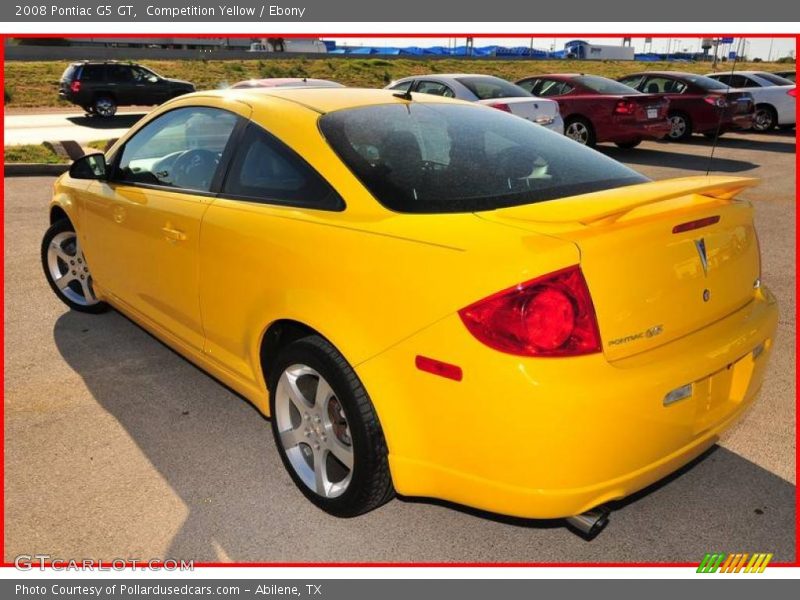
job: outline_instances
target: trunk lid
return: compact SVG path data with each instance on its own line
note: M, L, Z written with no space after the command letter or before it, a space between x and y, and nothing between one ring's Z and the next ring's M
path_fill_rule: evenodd
M606 357L615 360L645 351L691 333L732 313L752 300L755 281L760 277L760 259L750 203L733 199L739 191L758 182L754 179L727 177L690 177L680 179L642 184L547 202L480 213L479 217L574 242L581 253L580 264L592 295Z
M622 114L628 114L634 117L638 121L651 121L662 120L667 118L670 100L662 95L654 94L637 94L631 95L619 96L619 100L614 114L619 114L618 110L628 110L625 105L630 105L632 110Z
M500 109L515 115L537 123L551 123L559 114L559 106L557 102L552 100L532 97L507 97L482 100L478 101L478 103Z

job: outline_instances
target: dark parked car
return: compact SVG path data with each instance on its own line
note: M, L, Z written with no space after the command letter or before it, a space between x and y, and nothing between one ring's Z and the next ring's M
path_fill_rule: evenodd
M781 71L773 73L778 76L788 80L793 83L797 82L796 81L796 70L792 69L794 70Z
M599 142L612 142L623 148L633 148L645 139L662 139L672 130L668 116L669 100L661 96L644 94L619 82L599 76L579 74L548 74L525 78L515 83L536 96L557 100L564 121L565 135L585 145L592 146Z
M118 106L143 105L157 105L177 96L195 91L194 85L186 81L164 78L153 71L140 65L129 63L84 61L70 64L64 72L60 82L59 97L80 106L88 113L108 118L115 114Z
M668 71L670 72L646 72L627 75L617 80L624 84L649 94L658 94L670 100L669 116L671 128L668 138L672 140L686 140L694 133L700 133L710 137L735 129L750 129L753 123L754 105L752 96L746 92L730 91L728 86L705 76L688 73Z

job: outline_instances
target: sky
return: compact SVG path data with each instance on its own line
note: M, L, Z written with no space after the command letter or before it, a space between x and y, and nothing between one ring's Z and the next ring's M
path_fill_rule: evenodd
M334 39L338 45L403 47L408 46L443 46L464 45L466 37L450 38L338 38L333 36L325 39ZM748 48L745 53L751 59L756 57L767 60L786 56L795 51L794 38L744 38ZM645 48L645 37L633 37L632 42L636 52L650 51L664 53L669 42L671 52L685 51L690 52L700 52L701 38L653 38L651 48ZM505 38L490 37L486 38L475 38L475 46L501 45L506 46L530 46L532 38ZM533 47L550 50L553 46L557 51L563 49L565 42L575 38L551 38L537 37L533 39ZM588 36L581 39L598 44L621 45L622 38L607 38ZM738 47L740 41L738 37L734 41L734 48Z

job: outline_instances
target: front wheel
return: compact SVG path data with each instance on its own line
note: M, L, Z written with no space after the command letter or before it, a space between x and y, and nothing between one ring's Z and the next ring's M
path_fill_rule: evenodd
M73 310L89 313L102 313L110 307L105 303L98 300L94 293L92 276L72 224L67 220L59 220L48 229L43 238L41 248L41 258L45 276L52 290L60 300Z
M388 463L388 452L380 423L369 396L352 368L338 351L326 339L313 335L291 343L279 353L269 379L271 420L273 434L283 463L296 485L309 500L328 513L340 517L353 517L370 511L390 500L394 494Z

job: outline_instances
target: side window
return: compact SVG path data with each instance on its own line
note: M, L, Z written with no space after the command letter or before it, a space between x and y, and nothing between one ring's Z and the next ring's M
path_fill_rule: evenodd
M83 65L79 79L84 82L97 81L103 81L105 74L105 65Z
M455 96L454 92L447 86L437 82L421 80L417 83L416 92L452 98Z
M731 85L731 81L732 77L730 74L719 74L721 75L716 75L712 78L726 85Z
M732 87L742 88L743 87L761 87L761 84L757 81L746 76L740 75L734 77Z
M190 190L209 191L221 156L239 118L235 114L219 109L203 107L186 107L165 113L143 127L126 142L119 160L114 177L115 181L164 186Z
M674 79L663 77L649 77L646 82L642 90L646 93L666 93L681 94L686 88L686 84Z
M533 95L537 95L534 90L539 82L541 80L535 79L529 79L527 80L521 81L517 83L518 86L533 94Z
M130 66L126 65L109 65L107 68L108 81L124 83L134 81L133 72Z
M409 80L404 82L398 83L390 87L390 89L402 92L407 92L410 90L411 86L414 82L413 80Z
M251 122L247 127L241 140L237 141L237 151L231 162L223 186L222 195L258 202L299 206L329 210L342 210L345 205L338 195L322 177L296 153L287 146L258 126Z
M571 85L563 81L543 79L535 94L534 95L542 97L560 96L570 92L573 89Z
M639 86L641 85L644 77L641 75L636 76L631 76L620 79L619 81L624 84L636 89L641 89Z

